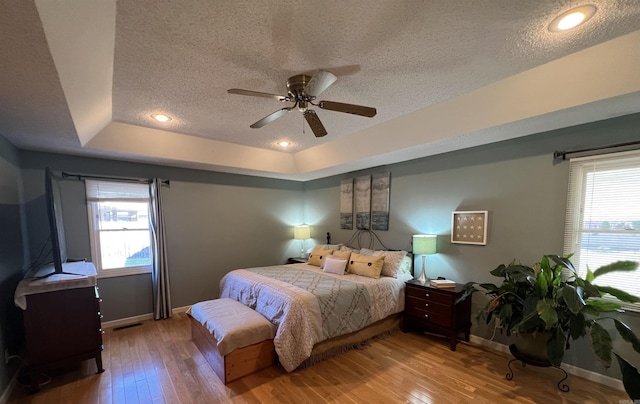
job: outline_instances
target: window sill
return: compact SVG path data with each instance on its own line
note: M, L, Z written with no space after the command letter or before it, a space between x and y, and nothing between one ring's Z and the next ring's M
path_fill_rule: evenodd
M136 268L122 268L102 270L98 270L98 279L104 278L119 277L135 275L147 274L151 274L152 271L150 267L140 267Z

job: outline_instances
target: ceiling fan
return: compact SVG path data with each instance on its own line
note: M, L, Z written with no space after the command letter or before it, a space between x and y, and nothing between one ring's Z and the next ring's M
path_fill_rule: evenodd
M322 137L327 135L327 131L314 110L307 108L311 105L316 106L322 109L353 114L366 117L374 117L377 112L375 108L351 104L329 101L314 102L317 97L338 79L335 75L327 71L319 70L312 76L301 74L290 77L287 81L287 96L241 89L229 89L227 93L242 95L270 98L274 98L282 102L294 102L292 106L280 109L249 126L253 128L260 128L284 115L294 109L301 111L306 121L316 137Z

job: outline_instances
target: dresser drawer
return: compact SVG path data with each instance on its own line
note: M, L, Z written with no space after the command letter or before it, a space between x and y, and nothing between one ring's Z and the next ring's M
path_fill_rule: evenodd
M453 295L449 293L443 293L432 289L428 289L422 288L407 284L406 291L406 296L418 298L426 300L430 302L443 304L450 305L453 303Z

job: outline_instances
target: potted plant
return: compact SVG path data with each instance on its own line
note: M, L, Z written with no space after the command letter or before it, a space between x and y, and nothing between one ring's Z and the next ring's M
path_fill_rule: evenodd
M640 375L635 368L613 351L611 335L600 323L604 321L613 321L616 330L624 340L630 343L635 351L640 353L640 342L634 332L623 322L605 314L616 311L622 311L620 304L599 298L607 294L614 296L622 302L639 302L640 298L612 287L595 285L593 281L604 274L617 271L634 271L639 263L631 261L620 261L601 267L594 271L588 270L585 279L581 278L570 260L570 256L544 255L540 262L531 267L513 262L506 266L501 265L494 269L490 274L503 279L501 284L471 282L465 285L466 290L459 300L467 299L474 291L484 291L490 298L489 302L477 313L476 318L485 320L487 324L495 317L499 319L500 323L507 335L548 333L546 344L546 357L553 366L560 366L565 350L570 348L570 342L589 335L595 353L606 368L610 367L613 353L617 357L623 376L623 382L628 393L633 399L640 398Z

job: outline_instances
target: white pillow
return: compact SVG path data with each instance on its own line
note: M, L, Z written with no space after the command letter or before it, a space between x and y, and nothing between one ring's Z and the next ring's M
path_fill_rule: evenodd
M400 267L407 253L406 251L388 251L378 250L380 251L375 251L374 256L384 255L384 264L382 270L382 275L396 278Z
M337 274L340 275L344 275L347 263L347 260L333 258L332 256L327 256L324 261L324 266L323 271L329 273Z

